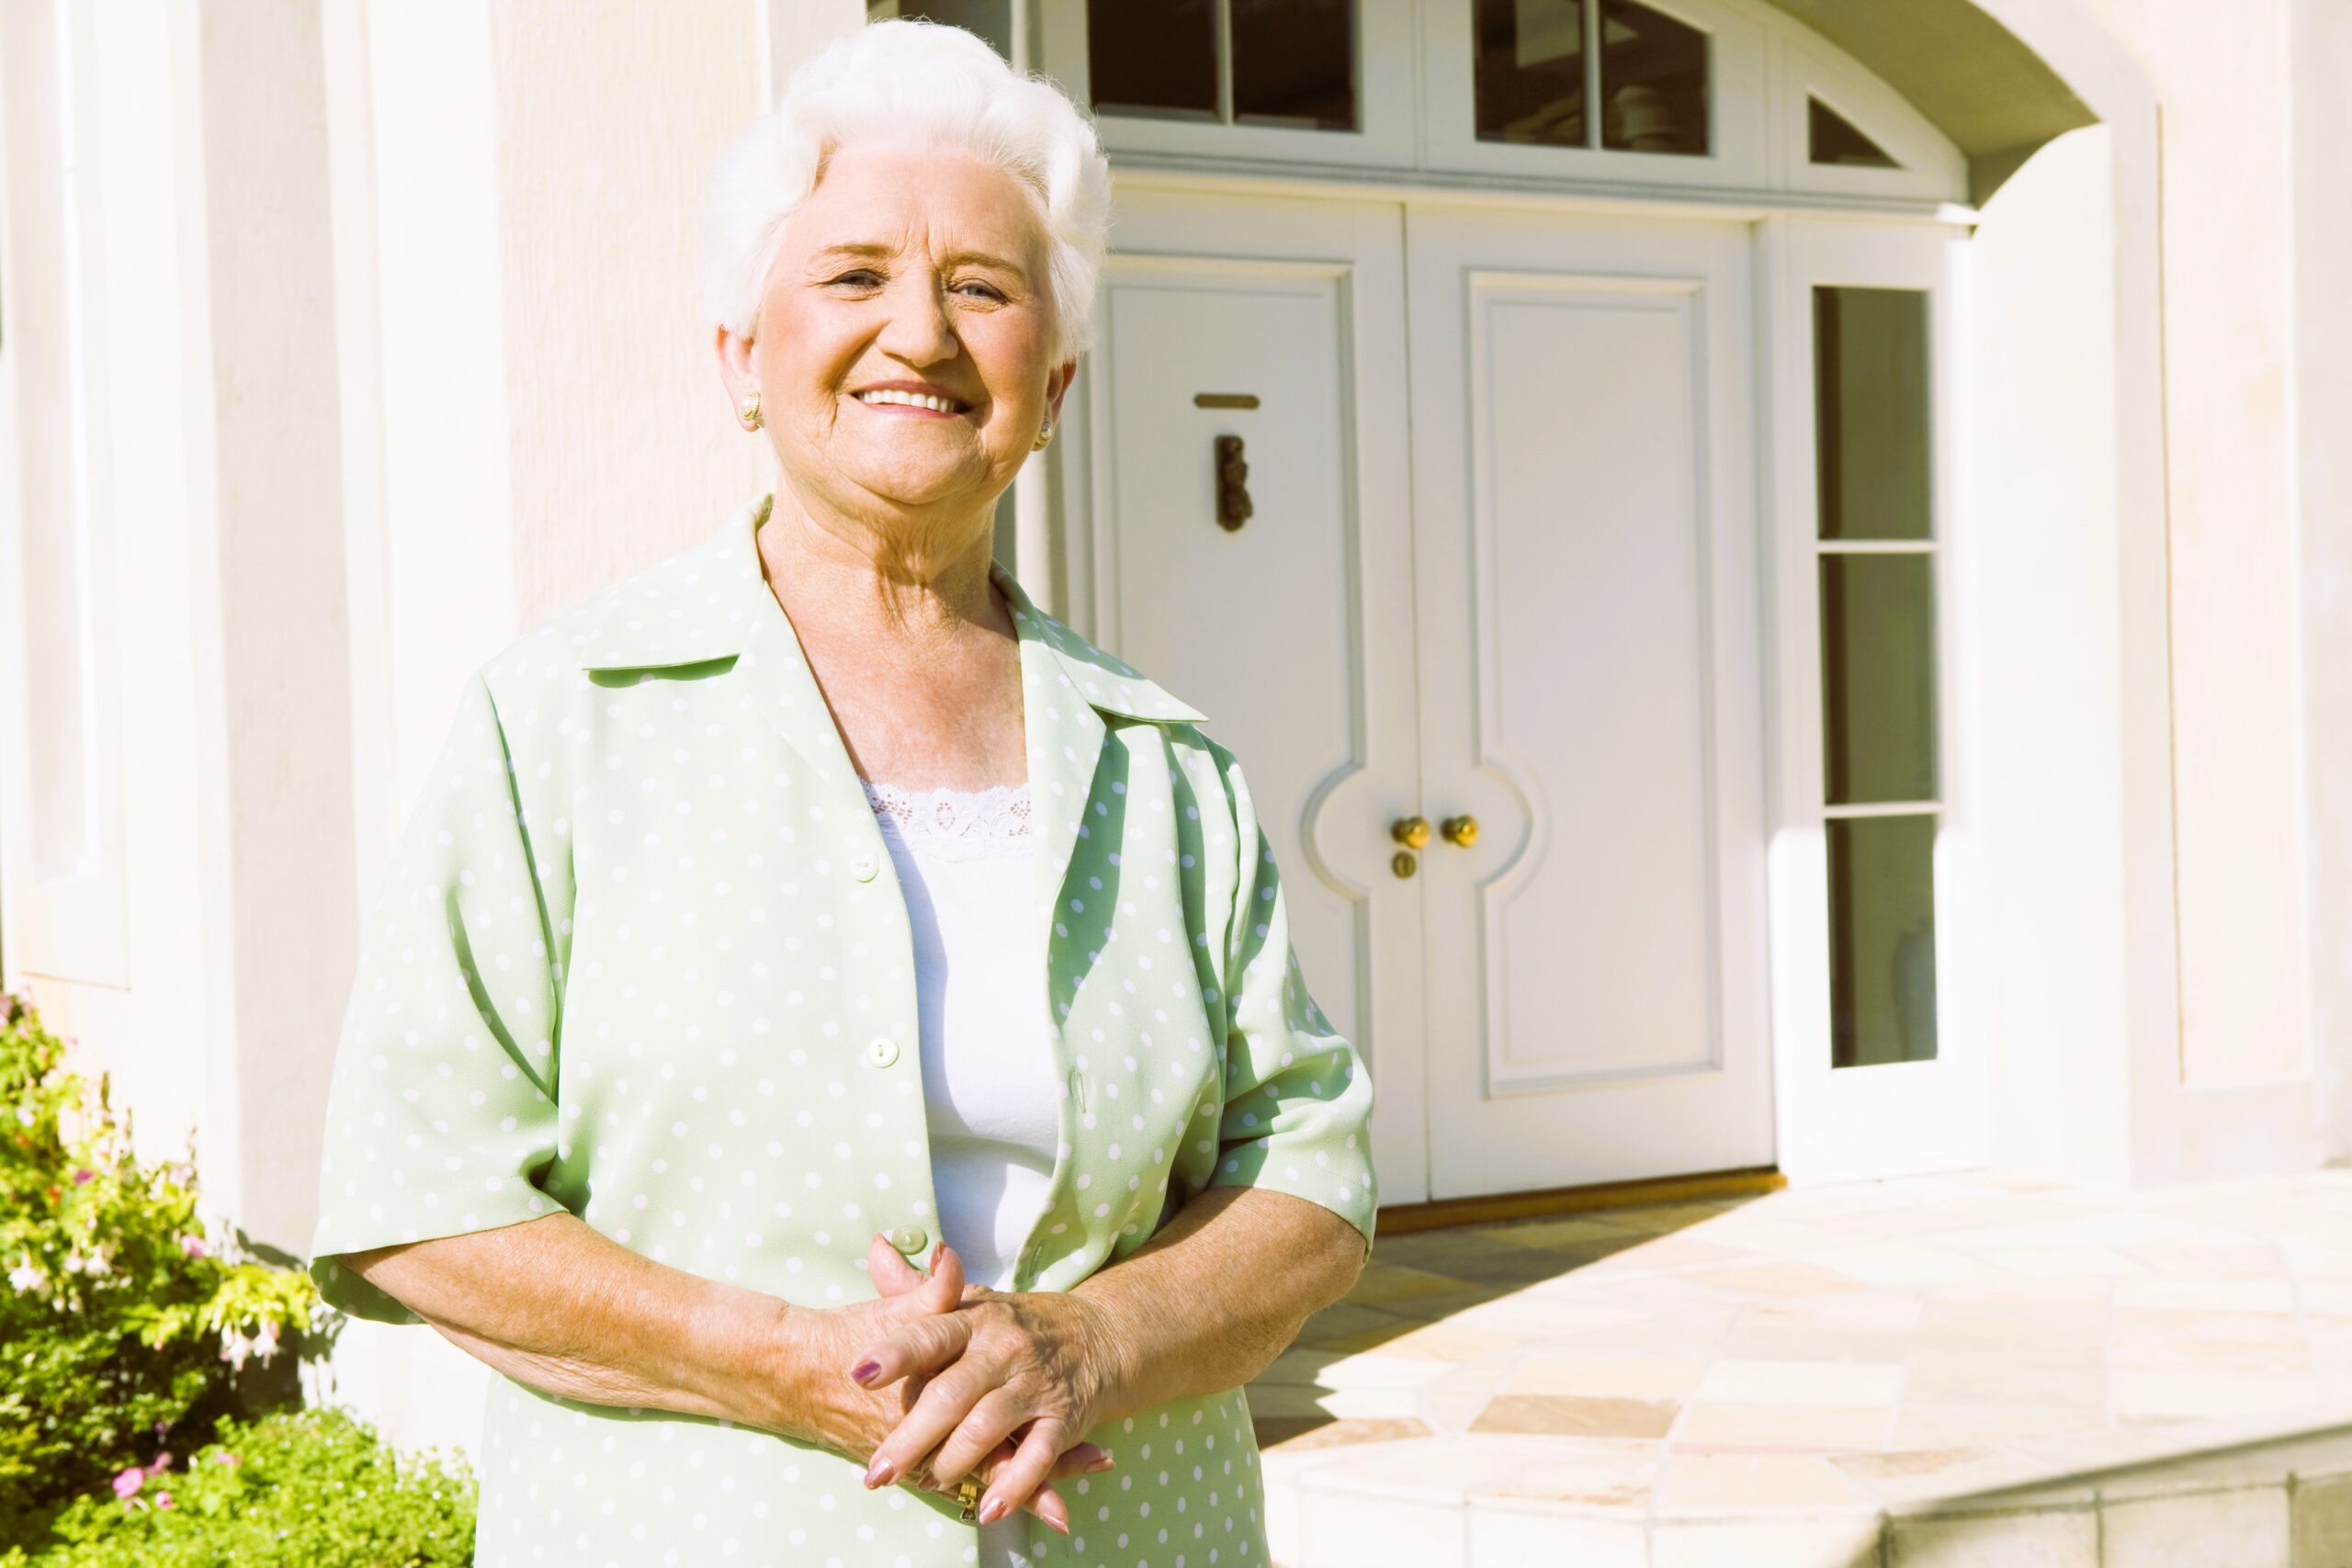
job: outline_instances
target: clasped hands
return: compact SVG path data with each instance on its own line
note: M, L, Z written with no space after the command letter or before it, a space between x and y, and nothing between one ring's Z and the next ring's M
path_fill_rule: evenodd
M933 1248L927 1275L915 1270L885 1237L875 1237L867 1263L881 1299L810 1314L809 1370L818 1391L818 1439L853 1457L870 1456L865 1482L869 1489L901 1482L946 1492L969 1473L985 1484L976 1517L985 1524L1024 1506L1063 1534L1069 1533L1069 1510L1050 1482L1113 1468L1113 1458L1082 1438L1109 1410L1115 1393L1112 1331L1097 1307L1066 1292L1008 1293L966 1284L959 1258L943 1242Z

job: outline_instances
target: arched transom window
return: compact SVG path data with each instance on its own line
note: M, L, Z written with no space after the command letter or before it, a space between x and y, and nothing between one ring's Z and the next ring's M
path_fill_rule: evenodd
M1419 6L1374 0L1040 0L1046 70L1091 105L1113 152L1143 163L1324 164L1566 181L1803 192L1931 202L1966 199L1966 163L1955 147L1898 96L1840 51L1761 0L1430 0Z

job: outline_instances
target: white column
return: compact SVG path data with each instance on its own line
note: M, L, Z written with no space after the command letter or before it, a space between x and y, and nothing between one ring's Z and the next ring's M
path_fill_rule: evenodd
M349 963L349 773L335 450L334 345L315 18L300 0L195 7L134 0L99 8L44 4L7 11L12 242L33 280L64 267L63 314L31 325L30 347L54 338L52 362L11 352L12 438L39 447L13 513L8 553L24 596L7 616L26 687L0 734L0 750L40 758L50 787L7 786L10 972L75 1046L77 1067L110 1073L150 1157L179 1153L195 1132L207 1201L267 1243L296 1247L308 1237L322 1072L313 1043L335 1025ZM106 884L119 922L109 962L86 917L58 919L75 883ZM17 227L53 179L67 223Z
M2311 847L2312 1030L2325 1154L2337 1161L2352 1156L2352 203L2345 200L2342 149L2352 145L2352 101L2341 88L2352 79L2352 14L2331 0L2293 0L2290 33L2294 264L2294 399L2303 576L2306 773Z
M2223 39L2194 0L1976 0L2066 80L2098 116L2112 155L2075 211L2052 205L2041 220L2054 247L2109 234L2102 329L2112 336L2100 385L2079 383L2112 408L2111 476L2079 526L2112 535L2103 581L2079 577L2089 627L2113 626L2112 669L2065 691L2082 727L2044 754L2014 754L2072 830L2052 843L2057 863L2081 864L2112 944L2030 902L1996 910L1996 938L2016 958L1994 976L1995 1049L2010 1055L2010 1093L1996 1092L1993 1123L2012 1161L2031 1168L2153 1184L2307 1167L2315 1159L2300 579L2291 366L2296 331L2285 91L2291 69L2287 0L2249 0ZM1990 448L1984 455L1988 528L2055 514L2047 491L2030 491ZM2084 952L2080 986L2123 1034L2066 1027L2086 1003L2063 985L2058 953ZM2111 1136L2081 1137L2066 1119L2087 1112L2098 1130L2119 1102L2126 1118L2120 1159ZM2031 243L2004 211L2007 187L1987 206L1984 236ZM2008 848L2014 888L2057 877L2030 862L2026 836ZM1995 633L2030 645L2049 629L2004 616ZM1988 426L2006 420L1998 381L1987 378L1981 404ZM2070 570L2075 541L2051 534L2052 570ZM2026 926L2051 935L2052 949L2029 955L2018 942ZM2048 399L2047 382L2005 389L2022 406ZM2081 339L2090 323L2061 322L2056 342ZM2055 688L2011 694L2056 708ZM2026 511L2003 514L1995 495L2007 491ZM2033 331L1988 315L1987 332ZM2078 426L2080 410L2057 411L2057 425ZM2104 795L2103 815L2080 809Z

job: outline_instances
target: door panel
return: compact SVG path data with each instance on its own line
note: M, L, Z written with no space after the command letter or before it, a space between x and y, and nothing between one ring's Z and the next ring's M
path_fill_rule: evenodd
M1160 193L1122 195L1098 303L1099 337L1084 401L1091 526L1072 527L1072 578L1090 591L1094 633L1208 717L1203 728L1240 760L1282 869L1301 968L1319 1004L1364 1054L1378 1091L1374 1135L1385 1201L1414 1201L1425 1192L1419 886L1391 872L1387 822L1414 809L1418 757L1414 693L1400 209L1392 204L1264 200ZM1236 529L1219 525L1216 439L1240 436L1251 514Z
M1529 800L1516 812L1531 840L1487 897L1490 946L1484 1073L1489 1093L1503 1094L1706 1067L1717 1057L1710 996L1690 979L1710 974L1704 581L1704 520L1695 510L1694 299L1689 293L1559 285L1542 275L1487 274L1473 278L1475 488L1488 502L1474 509L1472 553L1492 564L1472 584L1491 710L1479 741L1494 770ZM1604 375L1560 377L1559 367L1608 367Z
M1408 218L1424 808L1433 821L1467 813L1480 825L1472 845L1433 844L1423 880L1430 1030L1431 1190L1439 1198L1770 1163L1772 1150L1768 1056L1748 267L1745 231L1734 226L1412 209Z

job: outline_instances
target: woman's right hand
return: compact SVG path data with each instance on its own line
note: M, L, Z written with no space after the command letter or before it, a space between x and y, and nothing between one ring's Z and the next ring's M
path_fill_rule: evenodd
M866 1464L920 1396L922 1380L912 1377L870 1390L856 1381L854 1361L863 1349L917 1318L953 1311L967 1292L953 1250L935 1246L929 1274L915 1271L885 1236L875 1236L867 1262L880 1296L876 1300L828 1309L793 1308L784 1319L786 1366L782 1369L794 1409L782 1428L794 1437L822 1445ZM1022 1506L1067 1535L1069 1513L1050 1481L1110 1468L1109 1456L1092 1444L1080 1443L1060 1456L1047 1480ZM1015 1444L1006 1441L974 1472L985 1486L1012 1457ZM923 1487L927 1477L892 1474L886 1464L869 1470L865 1483L872 1488L904 1480Z

